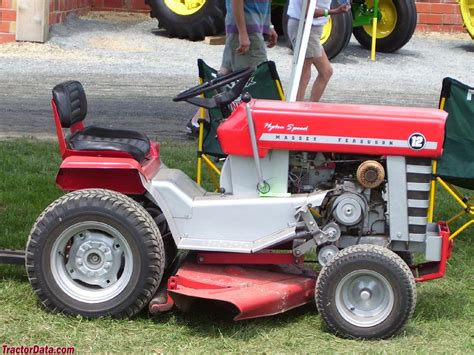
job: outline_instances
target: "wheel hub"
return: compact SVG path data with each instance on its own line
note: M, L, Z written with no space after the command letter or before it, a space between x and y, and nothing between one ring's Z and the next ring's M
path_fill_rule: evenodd
M364 289L360 294L360 298L364 301L366 301L370 299L371 297L372 296L370 291Z
M323 46L328 40L331 34L332 28L332 22L331 18L329 18L327 23L323 26L323 29L320 41Z
M164 0L167 7L173 12L179 15L185 16L193 14L197 12L203 7L207 0Z
M109 238L101 233L94 232L81 233L79 236L74 237L74 241L69 253L69 258L66 266L72 279L81 281L91 285L95 285L104 288L109 286L117 281L117 276L121 263L122 251L119 244L114 243L113 239Z
M86 221L72 226L63 232L54 243L51 254L51 271L60 288L72 298L86 302L98 303L113 298L124 289L130 280L132 269L132 254L129 246L123 235L116 229L108 225L94 221Z
M357 270L348 274L341 280L336 289L336 307L343 318L353 325L361 327L370 327L382 323L390 314L394 305L394 295L392 287L386 278L379 273L369 270Z
M398 18L397 15L397 10L392 0L387 0L379 2L378 12L379 10L379 20L377 24L376 38L380 39L388 37L394 30L396 26ZM363 27L368 34L372 36L372 24L363 26ZM368 0L370 1L366 1L366 5L373 8L373 0Z

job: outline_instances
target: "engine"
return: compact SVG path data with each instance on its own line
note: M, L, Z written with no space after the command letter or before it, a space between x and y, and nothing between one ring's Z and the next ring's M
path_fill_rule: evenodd
M336 225L340 237L330 243L320 245L319 259L321 264L325 263L324 258L328 259L334 255L338 249L359 242L362 237L384 236L387 231L387 204L385 170L383 159L376 159L372 156L349 156L345 155L303 152L295 152L290 154L289 181L289 189L291 193L310 193L316 190L329 190L327 197L322 205L312 212L320 228L331 225Z

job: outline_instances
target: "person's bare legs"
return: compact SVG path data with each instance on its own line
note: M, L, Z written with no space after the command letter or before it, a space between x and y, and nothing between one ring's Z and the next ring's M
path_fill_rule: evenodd
M311 68L313 63L312 58L307 58L304 62L300 81L297 94L296 101L304 101L304 100L306 89L308 85L311 78Z
M333 73L333 69L325 52L323 50L322 56L320 57L311 58L312 64L316 67L318 74L316 79L313 84L310 97L310 101L314 102L318 102L320 99Z

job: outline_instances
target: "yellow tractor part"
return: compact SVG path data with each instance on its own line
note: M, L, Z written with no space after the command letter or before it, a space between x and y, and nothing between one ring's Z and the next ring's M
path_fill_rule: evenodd
M378 11L380 15L379 17L380 19L377 24L376 38L379 39L387 37L392 33L396 26L398 18L397 15L397 10L392 0L382 0L378 2ZM373 28L372 24L362 26L368 34L372 36ZM368 7L374 7L374 0L366 0L365 3Z
M193 14L197 12L203 7L207 0L164 0L165 5L173 12L179 15L185 16Z
M321 34L320 43L324 45L329 38L331 34L332 28L332 21L330 16L328 21L323 27L322 36Z
M463 24L466 29L472 38L474 39L474 0L459 0L460 7L463 20Z

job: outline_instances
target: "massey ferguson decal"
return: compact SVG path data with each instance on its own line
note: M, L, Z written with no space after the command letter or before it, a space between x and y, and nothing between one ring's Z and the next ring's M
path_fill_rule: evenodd
M339 136L315 135L294 134L298 132L308 132L309 126L299 126L291 123L286 125L281 125L268 122L264 124L264 128L267 132L260 136L260 141L289 142L311 143L328 144L349 145L368 146L406 148L410 147L415 150L427 149L432 150L437 149L437 142L427 142L423 134L419 133L414 133L409 137L408 141L404 140L398 140L382 138L357 137Z

